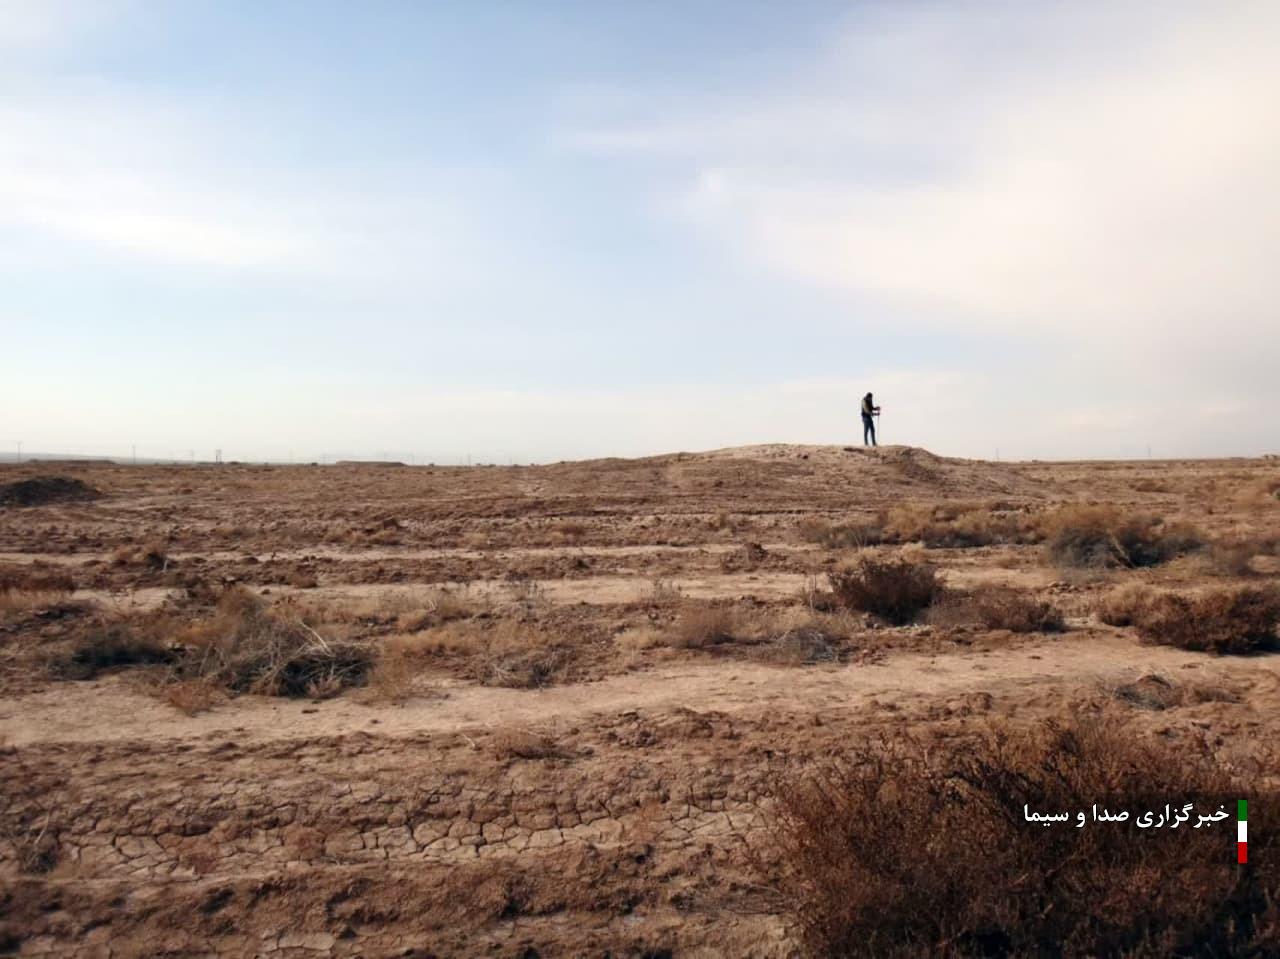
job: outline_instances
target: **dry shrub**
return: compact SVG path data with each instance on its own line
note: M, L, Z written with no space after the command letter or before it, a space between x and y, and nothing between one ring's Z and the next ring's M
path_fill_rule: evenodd
M633 653L668 645L668 637L655 627L647 625L628 627L614 637L614 646L622 652Z
M116 549L112 555L113 564L119 566L142 566L163 571L167 569L170 561L167 552L167 547L162 541L154 540L141 545L125 545Z
M396 624L400 629L410 632L415 632L435 626L472 617L488 609L488 603L481 598L465 592L446 588L431 589L423 598L413 600L411 607L398 612Z
M946 748L901 734L851 750L845 757L808 772L779 778L767 827L773 858L759 857L768 882L776 887L808 954L817 956L916 957L1254 955L1280 955L1280 839L1280 810L1263 778L1240 782L1203 745L1171 744L1136 735L1110 718L1084 717L1022 731L989 733L986 738ZM1139 829L1132 820L1143 812L1193 802L1198 816L1224 808L1229 817L1207 828ZM1250 796L1251 863L1246 870L1235 863L1234 815L1237 798ZM1093 808L1130 812L1130 821L1076 823L1077 813ZM1071 821L1047 826L1025 820L1027 813L1071 813Z
M58 595L64 596L74 592L76 585L70 574L64 569L45 566L38 563L27 565L0 565L0 598L8 594L31 593Z
M102 496L99 491L80 480L71 477L45 476L22 480L0 485L0 505L25 507L61 502L76 502L93 500Z
M1117 627L1125 627L1133 625L1143 614L1156 594L1152 588L1144 584L1130 583L1108 592L1097 604L1097 615L1102 622Z
M364 693L367 702L377 703L402 704L412 696L418 665L410 654L403 647L395 645L384 645L375 658L373 666L368 672Z
M35 610L42 610L52 614L58 611L69 613L84 610L88 606L83 602L69 600L77 585L66 570L36 563L27 565L0 565L0 613L25 613Z
M725 605L687 600L681 608L672 634L671 645L679 648L698 649L722 643L732 642L739 627L735 610Z
M878 560L872 557L862 557L855 566L830 573L829 578L836 601L843 607L873 613L894 624L901 625L911 622L919 612L926 608L942 595L943 587L933 567L903 559Z
M450 664L461 674L483 685L516 688L539 688L563 681L573 675L579 664L579 651L560 636L534 623L511 619L493 620L456 620L428 630L387 640L387 645L399 647L410 657L423 660L439 660Z
M1252 561L1255 557L1272 553L1280 540L1275 537L1251 536L1239 536L1214 541L1209 548L1206 560L1207 570L1214 575L1243 577L1253 575Z
M482 685L524 689L545 687L553 684L572 668L576 658L573 649L564 645L511 650L490 650L479 657L474 669L474 678Z
M82 680L93 679L101 673L120 668L174 664L178 659L180 654L160 639L143 630L123 624L114 624L107 626L94 628L76 640L67 654L51 661L49 667L55 676L65 679Z
M1210 702L1240 702L1240 695L1232 689L1204 684L1177 684L1158 674L1147 674L1132 682L1118 685L1108 691L1117 699L1142 709L1161 710Z
M818 544L828 549L858 549L882 543L883 533L879 523L869 522L833 523L816 517L805 517L798 525L797 529L800 536L804 541Z
M927 504L913 503L892 507L882 521L884 542L901 543L918 542L929 548L959 548L978 547L996 543L1019 543L1033 540L1037 534L1019 515L974 504L954 503Z
M1065 506L1044 520L1049 558L1056 565L1067 567L1146 567L1160 564L1180 555L1203 548L1205 540L1199 532L1186 524L1166 523L1161 518L1144 515L1124 515L1112 507Z
M984 588L970 595L968 601L978 621L989 629L1003 629L1018 633L1063 631L1065 624L1062 612L1048 602L1011 587L993 586Z
M838 662L845 658L845 637L829 628L826 624L815 618L805 623L788 628L774 636L760 648L759 659L775 665L792 666L804 666Z
M1271 650L1277 647L1277 626L1280 622L1280 588L1239 587L1212 590L1191 596L1173 593L1157 594L1139 610L1132 622L1146 641L1197 651L1238 654Z
M333 695L345 687L364 684L374 662L372 648L366 643L326 638L301 620L270 609L248 590L238 587L224 593L214 618L188 628L181 637L184 651L179 674L185 678L204 677L232 691L293 697L323 697Z

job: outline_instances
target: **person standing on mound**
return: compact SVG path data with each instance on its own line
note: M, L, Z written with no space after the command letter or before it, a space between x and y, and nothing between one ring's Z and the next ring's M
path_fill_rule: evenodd
M875 426L873 417L879 415L881 408L873 403L873 394L869 392L862 398L861 411L862 421L864 429L864 446L876 446Z

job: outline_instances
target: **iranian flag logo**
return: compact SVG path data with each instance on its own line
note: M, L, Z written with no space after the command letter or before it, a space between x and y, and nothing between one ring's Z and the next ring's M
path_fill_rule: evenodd
M1241 799L1238 802L1238 863L1243 864L1247 863L1247 800Z

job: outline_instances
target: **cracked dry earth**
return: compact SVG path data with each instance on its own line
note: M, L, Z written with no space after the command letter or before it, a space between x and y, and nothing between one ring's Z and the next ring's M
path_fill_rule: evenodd
M646 597L657 578L690 596L757 607L797 602L802 584L843 555L796 535L802 517L854 518L896 501L1000 500L1003 508L1033 511L1086 492L1092 499L1195 516L1214 529L1275 522L1249 504L1206 517L1199 500L1276 473L1264 462L1149 464L978 464L892 450L871 457L828 448L769 447L702 455L509 469L71 467L67 471L105 493L101 500L0 512L3 563L68 569L96 615L127 616L192 588L191 576L326 602L356 597L373 608L369 637L379 642L377 605L447 583L501 584L515 563L541 587L534 614L580 629L592 668L535 689L498 688L429 661L403 703L375 703L351 691L322 700L240 695L186 716L126 669L75 682L19 672L21 649L62 641L71 627L39 607L6 620L0 708L0 953L90 956L789 956L798 954L784 904L771 891L766 799L782 773L836 754L854 738L927 730L941 741L997 724L1034 722L1102 700L1146 674L1227 693L1167 709L1131 708L1136 727L1153 736L1205 738L1236 759L1280 731L1280 667L1273 658L1229 659L1139 644L1129 632L1101 625L1091 614L1092 598L1109 583L1062 584L1034 546L929 550L950 584L1007 583L1055 598L1069 618L1067 633L1026 637L865 623L848 641L856 655L802 666L760 660L753 647L619 652L608 644L631 627L662 622ZM110 561L113 548L159 537L172 545L161 569ZM1195 583L1193 568L1162 571L1168 582ZM301 563L315 581L292 587Z

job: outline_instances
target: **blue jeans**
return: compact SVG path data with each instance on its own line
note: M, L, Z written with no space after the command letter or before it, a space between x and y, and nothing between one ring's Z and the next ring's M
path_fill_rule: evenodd
M872 416L864 413L862 419L864 430L864 445L877 446L876 442L874 421Z

